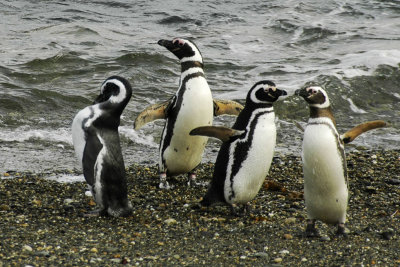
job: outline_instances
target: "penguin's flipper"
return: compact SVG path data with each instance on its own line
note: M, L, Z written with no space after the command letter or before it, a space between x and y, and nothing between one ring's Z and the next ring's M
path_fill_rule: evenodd
M198 135L212 137L217 138L224 142L228 141L231 137L235 136L239 136L245 132L241 130L237 130L221 126L201 126L203 127L198 127L194 129L190 132L190 135Z
M221 100L213 99L214 111L214 116L224 115L232 115L237 116L242 111L244 107L239 103L231 100Z
M134 122L134 129L137 130L139 129L146 124L152 121L159 119L164 119L166 118L168 113L168 109L171 105L172 100L167 101L155 104L152 105L143 110L137 117Z
M83 168L83 172L85 179L88 184L92 186L95 182L95 178L94 167L96 163L98 155L103 146L97 136L97 135L86 132L87 138L83 154L82 164Z
M386 126L385 122L381 120L377 120L375 121L369 121L358 125L353 128L342 135L341 136L342 141L346 144L351 142L352 141L358 136L363 133L373 129L380 128Z

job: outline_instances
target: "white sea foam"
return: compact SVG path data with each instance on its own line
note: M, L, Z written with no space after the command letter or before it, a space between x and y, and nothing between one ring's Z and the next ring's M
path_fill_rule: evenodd
M47 129L34 129L26 125L13 129L2 129L0 132L0 141L11 142L23 142L36 139L49 141L58 143L62 142L63 143L72 144L72 140L70 130L69 128Z
M140 131L135 131L132 127L122 126L123 127L119 127L119 130L120 134L128 138L134 142L138 144L144 145L149 147L156 148L159 146L155 143L154 140L153 136L149 135L146 135L144 132Z
M366 52L358 53L352 53L345 55L341 58L341 68L339 72L342 73L344 77L351 78L357 76L365 75L369 75L373 73L379 65L383 64L397 67L400 61L400 50L371 50Z
M56 143L65 143L71 145L72 145L71 128L45 129L34 129L28 126L22 126L15 129L4 129L0 131L0 141L9 142L25 142L31 140L39 140L48 141ZM143 132L133 130L131 127L123 126L118 128L121 135L126 137L138 144L139 144L151 147L159 147L154 141L154 139L151 135L147 135ZM56 144L56 146L63 148L63 146L59 144Z
M350 106L350 108L353 112L361 114L363 114L367 113L366 111L356 106L352 100L352 99L342 96L344 97L342 98L349 102Z

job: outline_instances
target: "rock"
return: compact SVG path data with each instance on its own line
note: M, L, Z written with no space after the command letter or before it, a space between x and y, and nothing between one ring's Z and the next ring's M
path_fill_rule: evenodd
M50 255L49 251L39 251L34 254L37 256L49 257Z
M64 204L65 205L69 205L75 201L69 198L66 199L65 198L63 202Z
M394 178L386 180L387 183L393 185L400 185L400 179L395 179Z
M293 236L290 234L284 234L283 237L285 240L289 240L293 239Z
M296 222L296 218L292 217L285 219L284 223L287 224L294 224Z
M98 252L97 248L93 248L89 250L93 253L97 253Z
M32 247L28 245L24 245L22 248L23 251L28 252L32 252L33 251Z
M276 263L280 263L284 260L282 258L278 257L279 258L275 258L274 261Z
M266 258L267 258L268 260L269 256L267 253L263 252L258 252L254 254L255 257Z
M384 240L388 240L392 239L393 235L394 237L394 232L392 231L385 231L387 232L382 232L381 235Z
M377 191L375 187L371 186L367 186L365 189L366 192L373 194L377 193Z
M331 240L329 236L321 236L320 240L323 241L330 241Z
M10 209L10 207L9 206L5 204L1 204L0 206L0 210L3 211L9 211Z
M172 225L177 224L177 221L175 219L171 218L167 219L163 222L169 226Z
M279 253L279 254L284 255L291 253L287 250L281 250Z

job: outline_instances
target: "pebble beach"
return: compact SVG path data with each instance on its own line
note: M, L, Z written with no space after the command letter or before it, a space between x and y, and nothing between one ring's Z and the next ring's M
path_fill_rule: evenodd
M336 228L322 223L317 224L321 237L307 239L304 235L306 213L304 205L301 159L298 155L276 155L266 180L256 199L252 201L250 212L243 216L233 216L228 206L198 208L197 203L205 193L214 167L212 163L201 164L196 185L188 187L184 176L170 178L170 183L174 186L172 190L162 190L158 188L157 166L133 165L127 167L129 196L134 208L133 214L127 218L87 217L86 213L96 208L92 197L85 195L87 187L85 182L64 183L48 180L49 174L36 174L12 172L1 174L0 187L0 197L2 201L0 207L0 266L114 266L118 265L135 266L195 265L222 266L400 266L400 178L398 172L400 165L400 150L382 151L353 150L347 154L350 194L347 226L351 233L346 237L335 237Z

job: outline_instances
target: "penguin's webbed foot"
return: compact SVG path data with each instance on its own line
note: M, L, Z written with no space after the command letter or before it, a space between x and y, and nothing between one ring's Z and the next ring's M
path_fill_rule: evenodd
M165 189L167 190L172 189L172 185L171 187L167 181L164 182L160 182L159 187L161 189Z
M88 212L83 215L85 217L96 217L105 216L109 216L109 215L105 209L96 209L98 210L93 210Z
M237 204L232 204L231 207L231 214L234 216L238 217L242 217L247 215L251 213L250 212L251 208L249 203L245 203L241 208L236 205Z
M159 188L161 189L165 189L167 190L172 189L172 185L171 187L167 181L167 176L165 172L161 173L160 172L159 179L160 177L160 181Z
M318 237L320 236L318 231L315 226L315 220L309 220L311 219L307 220L307 226L305 232L305 236L308 237Z
M195 173L191 172L190 172L186 175L188 176L188 180L187 184L190 188L190 186L194 186L195 185L195 181L197 177Z
M336 233L337 236L347 237L347 236L349 232L350 231L346 228L344 223L339 223L338 226Z

